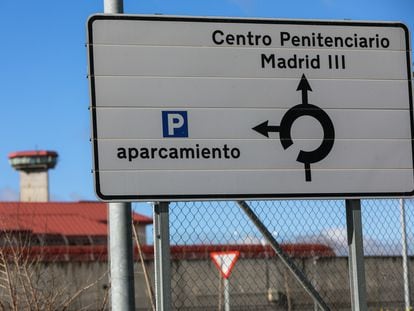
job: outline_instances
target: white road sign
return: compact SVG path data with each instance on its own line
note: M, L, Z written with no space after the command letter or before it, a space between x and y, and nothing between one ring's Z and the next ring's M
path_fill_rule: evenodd
M240 255L240 251L224 251L220 252L214 252L210 253L210 256L223 278L227 279L229 278L234 267Z
M408 29L401 23L208 18L156 16L94 15L88 20L88 41L95 185L97 194L103 200L167 200L331 197L336 198L367 197L390 197L411 195L414 189L413 158L413 117L409 38Z

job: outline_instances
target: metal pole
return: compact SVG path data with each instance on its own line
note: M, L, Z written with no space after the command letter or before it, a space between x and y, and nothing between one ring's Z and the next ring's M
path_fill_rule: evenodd
M228 278L224 278L224 295L225 307L225 311L230 311L230 303L229 286L229 282Z
M123 0L104 0L104 13L110 14L123 13Z
M110 267L111 289L111 305L113 311L118 311L135 310L134 289L133 251L132 248L132 234L131 225L132 227L131 207L131 203L109 203L109 233L110 255Z
M405 203L404 199L400 199L400 214L401 228L402 250L402 262L403 268L404 288L404 292L405 310L410 310L411 305L410 298L410 292L408 264L408 255L406 231L405 205Z
M280 245L266 227L260 220L245 201L237 201L238 204L245 213L250 219L263 236L271 246L281 260L293 274L299 282L307 292L314 300L316 304L318 304L321 309L325 311L330 309L316 290L306 277L295 264L282 249Z
M134 283L133 256L131 203L124 203L109 203L109 230L110 264L111 290L111 306L113 311L135 310ZM123 0L104 0L104 13L112 14L117 13L123 13Z
M171 310L171 283L170 260L170 246L169 239L170 241L169 228L169 202L158 202L154 204L154 250L155 272L155 282L156 304L156 311L167 311Z
M361 211L361 204L359 199L346 199L346 209L347 231L348 238L349 258L348 262L349 264L349 272L351 296L352 308L353 311L366 311L367 309L366 293L365 272L364 265L363 242Z

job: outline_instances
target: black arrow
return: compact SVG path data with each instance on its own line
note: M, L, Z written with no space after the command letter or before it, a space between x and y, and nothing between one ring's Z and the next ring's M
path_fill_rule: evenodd
M254 130L262 135L266 137L269 137L269 132L278 132L280 131L280 127L278 126L269 126L268 124L268 120L252 128Z
M312 90L308 81L304 73L301 78L300 82L297 88L297 91L301 90L302 92L302 104L308 104L308 91L312 91Z

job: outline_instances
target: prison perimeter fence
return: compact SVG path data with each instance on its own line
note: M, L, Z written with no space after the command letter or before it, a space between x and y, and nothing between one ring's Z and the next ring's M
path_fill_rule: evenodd
M176 310L225 310L226 306L234 310L317 310L315 303L275 253L268 243L236 203L232 201L216 202L205 201L201 202L174 202L169 205L170 228L172 308ZM351 302L348 269L348 254L345 201L337 200L278 200L274 201L247 201L248 204L281 246L283 250L298 267L332 310L351 310ZM404 275L402 259L402 239L401 200L362 200L361 204L368 310L406 310L404 299ZM211 257L211 253L236 251L240 254L228 279L229 298L225 298L224 279ZM407 198L404 202L409 275L413 274L414 230L414 204ZM149 259L149 270L153 272L153 262ZM135 205L135 209L140 210L143 205ZM412 297L413 287L411 282L410 289Z

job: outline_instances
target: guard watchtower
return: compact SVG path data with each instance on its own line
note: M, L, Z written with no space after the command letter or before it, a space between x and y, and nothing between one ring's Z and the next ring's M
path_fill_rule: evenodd
M49 191L48 170L53 169L56 165L58 156L57 152L53 151L40 150L38 151L26 151L14 152L9 154L9 161L13 168L20 172L20 201L27 202L45 202L49 201Z

